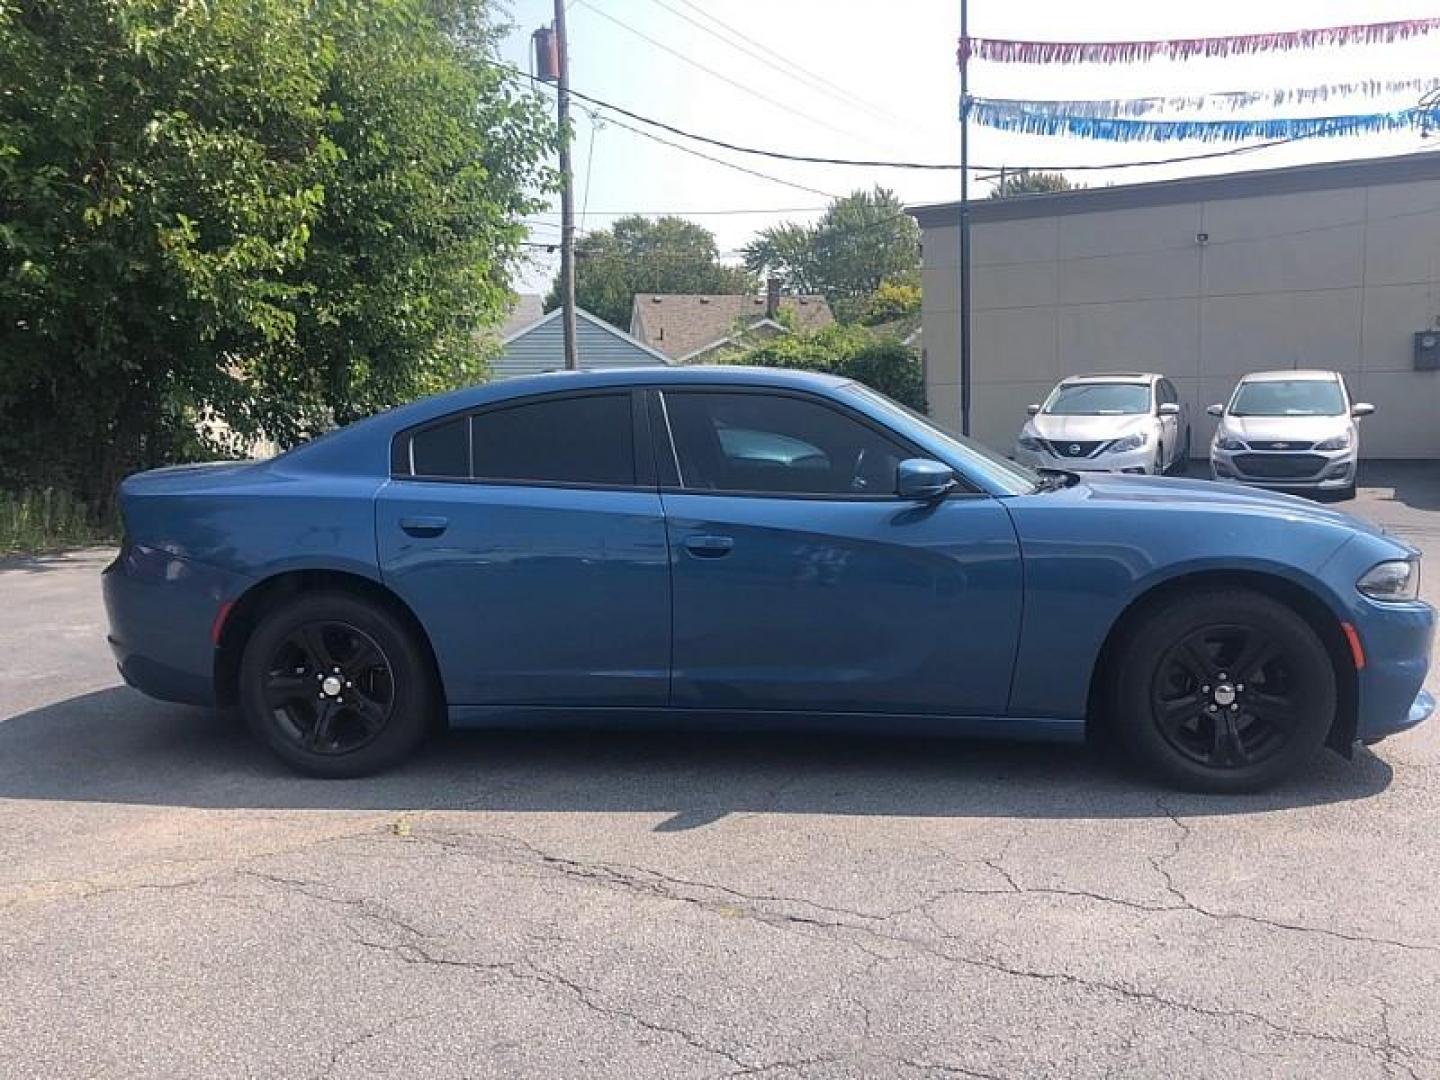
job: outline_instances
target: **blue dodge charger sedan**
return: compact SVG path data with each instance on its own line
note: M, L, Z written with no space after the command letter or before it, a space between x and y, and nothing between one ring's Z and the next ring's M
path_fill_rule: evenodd
M456 726L606 723L879 729L1075 739L1102 731L1170 785L1224 792L1259 789L1298 769L1325 744L1342 753L1420 723L1435 704L1423 688L1435 611L1418 598L1419 552L1358 519L1287 496L1206 481L1031 472L951 435L858 383L798 372L713 367L554 374L466 389L396 409L331 433L267 462L167 468L132 476L121 487L124 547L103 576L112 646L125 680L157 699L239 707L258 736L291 766L324 777L359 776L401 761L441 717Z

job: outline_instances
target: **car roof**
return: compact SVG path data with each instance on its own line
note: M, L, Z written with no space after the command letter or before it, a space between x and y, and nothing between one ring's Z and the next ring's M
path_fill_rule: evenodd
M1241 377L1240 382L1299 381L1340 381L1340 375L1333 371L1314 369L1302 370L1277 370L1248 373Z
M1134 382L1139 381L1152 382L1163 377L1159 374L1138 372L1099 372L1072 375L1062 379L1062 385L1086 382Z

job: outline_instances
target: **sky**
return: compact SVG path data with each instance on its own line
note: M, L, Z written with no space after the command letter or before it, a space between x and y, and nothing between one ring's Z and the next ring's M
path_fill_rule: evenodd
M572 87L676 127L736 143L816 156L952 163L959 161L959 0L568 0ZM813 220L832 197L880 183L909 204L955 200L959 194L958 173L786 163L687 143L714 157L768 174L767 180L686 154L581 111L576 115L575 202L581 230L601 229L622 213L681 213L714 231L723 259L733 262L757 229L786 220ZM1156 96L1440 75L1440 34L1401 43L1232 58L1107 65L1034 65L971 63L971 94L1039 99ZM971 36L1055 40L1122 40L1252 33L1440 15L1440 0L1206 0L1188 5L1108 0L970 0ZM1403 132L1343 138L1318 138L1217 160L1069 174L1090 186L1440 149L1440 139ZM971 125L971 162L1012 168L1118 163L1203 153L1233 145L1195 142L1123 143L1006 133ZM502 58L529 71L531 31L553 20L553 0L512 0ZM1212 118L1271 115L1318 116L1409 107L1416 102L1391 96L1218 112ZM558 254L538 252L516 287L525 292L546 292L558 265ZM530 218L532 241L559 240L558 196L550 210Z

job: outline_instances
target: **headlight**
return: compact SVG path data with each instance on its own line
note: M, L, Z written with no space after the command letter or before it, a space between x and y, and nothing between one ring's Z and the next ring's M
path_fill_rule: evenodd
M1419 561L1400 559L1380 563L1361 577L1357 583L1358 590L1366 596L1379 601L1413 601L1419 597Z
M1221 434L1217 434L1214 443L1215 448L1224 451L1237 451L1247 449L1244 442L1227 435Z
M1315 444L1314 449L1318 451L1337 451L1347 449L1351 444L1351 435L1347 432L1338 436L1321 441Z
M1146 445L1148 441L1148 434L1143 432L1120 438L1111 443L1108 452L1115 453L1125 452L1138 449Z
M1018 446L1022 449L1033 452L1043 452L1043 447L1039 440L1033 437L1021 435L1018 440Z

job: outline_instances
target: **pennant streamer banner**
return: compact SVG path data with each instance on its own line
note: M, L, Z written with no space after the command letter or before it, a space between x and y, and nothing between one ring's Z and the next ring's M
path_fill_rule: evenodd
M1295 139L1313 137L1345 136L1410 129L1422 126L1433 115L1430 109L1412 108L1392 112L1322 117L1213 120L1146 120L1078 115L1035 110L1025 103L1004 103L972 98L969 117L982 125L1007 131L1051 136L1060 135L1119 142L1164 142L1186 140L1210 142L1231 142L1255 139Z
M1384 44L1440 32L1440 17L1255 34L1180 39L1096 42L1033 41L986 38L961 39L960 57L1012 63L1118 63L1159 59L1181 60L1202 57L1217 57L1340 46Z
M1234 110L1261 104L1278 106L1328 101L1332 98L1372 98L1393 95L1404 95L1413 99L1440 88L1440 78L1426 77L1400 80L1373 80L1300 88L1277 89L1264 91L1231 91L1192 96L1154 97L1111 99L1043 100L972 97L973 103L999 109L1082 117L1138 117L1163 111Z

